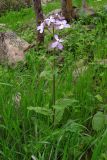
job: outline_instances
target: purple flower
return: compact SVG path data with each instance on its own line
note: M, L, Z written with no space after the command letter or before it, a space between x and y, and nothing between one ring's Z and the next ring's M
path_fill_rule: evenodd
M44 22L41 23L40 26L37 27L37 30L41 33L45 32L44 31L45 26L51 27L51 26L57 29L61 29L59 30L66 28L70 28L70 25L66 23L68 22L65 20L64 21L64 17L62 17L58 14L54 15L56 16L50 16L50 17L45 19Z
M40 24L41 25L37 27L37 30L41 32L39 33L43 33L44 31L45 23L44 22Z
M55 18L52 16L48 17L50 18L45 19L46 24L49 26L53 23L54 25L55 21Z
M56 48L60 50L64 49L63 48L63 45L61 44L63 41L63 40L58 38L58 35L54 35L55 41L51 44L51 48L54 48L52 49Z
M70 27L69 23L68 25L66 20L62 20L61 22L61 20L57 20L56 23L56 28L59 29L70 28Z

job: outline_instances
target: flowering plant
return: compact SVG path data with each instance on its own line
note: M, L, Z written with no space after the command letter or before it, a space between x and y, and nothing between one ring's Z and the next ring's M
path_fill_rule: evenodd
M67 24L67 22L64 17L63 17L58 14L57 14L53 16L49 16L51 17L45 19L40 25L40 26L37 27L37 30L41 33L45 32L44 31L44 29L48 29L49 32L52 33L54 40L50 46L50 47L55 49L56 48L60 50L64 49L63 48L63 45L61 43L64 41L61 39L59 39L58 35L53 34L55 33L55 29L57 30L61 30L65 28L70 28L70 26L71 25Z
M63 50L63 46L62 44L64 40L59 38L58 35L55 34L55 30L61 30L65 28L70 28L70 26L71 25L67 24L67 22L64 17L63 17L58 14L57 14L53 16L49 16L51 17L45 19L40 25L40 26L37 27L37 30L41 33L43 33L46 28L52 35L53 41L50 45L50 48L54 49L53 56L53 68L52 66L53 74L53 81L52 88L53 86L52 91L52 104L54 107L56 100L56 96L55 92L56 94L55 90L56 86L55 83L56 85L55 70L55 57L56 59L55 55L56 57L55 53L55 49L59 50ZM53 107L53 125L55 121L55 110Z

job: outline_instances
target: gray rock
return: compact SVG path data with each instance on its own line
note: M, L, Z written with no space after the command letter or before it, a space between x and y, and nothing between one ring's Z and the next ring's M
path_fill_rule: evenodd
M0 32L0 64L5 63L7 63L11 65L11 64L15 64L20 61L23 61L24 60L25 50L30 47L30 44L24 40L20 38L13 32Z
M76 62L76 66L74 70L73 71L72 76L74 84L76 81L77 83L78 78L85 74L87 71L89 67L90 66L85 64L85 60L83 59L79 60L81 61ZM107 66L107 59L98 59L94 61L89 65L100 65Z
M107 12L107 4L103 6L105 12L106 11Z
M96 64L103 65L107 65L107 59L98 59L100 60L96 60L95 63Z
M61 9L58 9L54 10L48 13L49 14L45 16L48 17L50 17L48 16L59 14L60 16L61 12Z
M79 77L80 77L87 71L88 67L89 66L83 66L79 68L77 68L75 69L72 74L73 80L73 82L76 82Z
M4 24L0 23L0 28L2 28L6 27L6 24Z
M42 4L47 4L48 2L52 2L52 0L41 0Z

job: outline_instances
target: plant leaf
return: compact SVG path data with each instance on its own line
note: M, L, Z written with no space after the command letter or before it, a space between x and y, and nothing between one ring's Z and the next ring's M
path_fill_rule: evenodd
M61 99L57 100L56 105L53 106L53 107L55 110L55 124L58 124L62 119L66 108L71 106L73 104L78 102L78 101L74 99L70 99L64 98L65 99Z
M49 109L42 107L31 107L33 106L26 108L30 111L33 111L39 114L41 114L47 116L51 116L52 115L52 111Z
M104 126L105 122L105 117L103 113L104 112L99 112L101 111L97 112L94 116L92 120L92 126L93 130L97 131L101 130Z
M95 97L99 102L103 102L103 97L102 99L101 95L97 94L99 95L96 95Z

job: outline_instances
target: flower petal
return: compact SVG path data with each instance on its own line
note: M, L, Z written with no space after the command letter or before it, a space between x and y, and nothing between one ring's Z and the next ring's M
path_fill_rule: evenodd
M67 24L66 23L65 28L70 28L70 26L71 25Z
M59 50L63 50L63 45L60 43L58 43L57 47Z
M60 25L59 28L60 30L66 27L63 26L65 25Z
M52 24L50 23L55 23L55 20L53 16L48 17L50 18L45 19L46 24L49 26Z
M64 20L63 19L62 24L67 24L67 22L68 21Z
M56 48L58 44L58 42L56 41L52 43L50 47L52 48Z
M54 36L55 40L59 41L57 40L59 40L58 35L55 34Z
M41 27L40 33L43 33L44 29L42 28Z
M44 21L43 23L39 24L41 25L37 27L37 30L41 32L39 33L43 33L45 25Z
M41 28L41 26L39 26L38 25L37 30L40 30Z
M60 44L61 43L65 41L63 39L59 39Z

